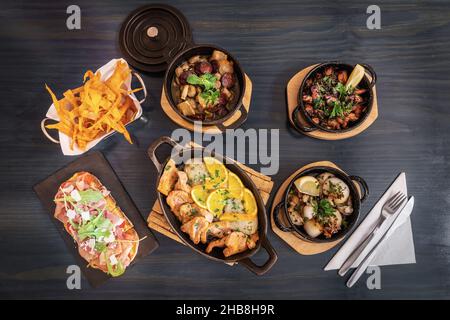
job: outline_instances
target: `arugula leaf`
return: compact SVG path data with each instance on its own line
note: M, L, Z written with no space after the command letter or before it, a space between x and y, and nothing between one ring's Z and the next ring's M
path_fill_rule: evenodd
M101 252L105 251L107 247L106 243L102 242L96 241L95 245L95 249L97 252Z
M102 237L106 238L110 236L112 232L113 226L112 222L108 219L104 217L101 211L94 219L79 227L78 231L78 235L81 241L89 237L94 237L98 239Z
M102 191L87 189L89 190L79 191L79 192L81 199L82 202L97 202L103 199L104 198L102 193L100 192Z
M84 203L97 202L104 198L103 193L102 195L101 191L89 189L82 191L78 191L79 194L81 199L82 200L78 201ZM70 195L65 195L63 198L55 199L55 201L66 201L71 203L76 202Z

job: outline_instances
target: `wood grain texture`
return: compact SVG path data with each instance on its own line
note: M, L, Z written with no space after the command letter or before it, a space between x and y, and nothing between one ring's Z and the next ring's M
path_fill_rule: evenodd
M408 191L417 198L412 218L417 260L415 265L382 267L382 290L367 290L364 277L353 289L347 289L343 280L334 273L321 270L337 248L316 256L300 256L269 230L269 238L280 259L265 277L257 277L243 268L232 268L212 262L169 239L156 235L160 243L159 249L128 271L125 276L94 290L83 279L82 290L67 290L65 269L75 262L30 187L73 159L62 155L58 146L48 141L40 132L39 124L51 101L44 88L45 82L60 96L65 89L78 86L87 68L95 69L111 59L121 56L117 42L120 25L130 11L149 2L140 0L118 1L76 1L82 11L82 30L70 31L65 26L67 2L30 1L3 1L0 7L0 65L1 69L0 166L0 296L4 298L160 298L240 298L255 299L308 298L333 299L450 298L450 214L450 150L449 146L450 102L450 3L446 1L376 1L382 11L382 30L366 29L366 8L373 2L365 1L287 0L277 1L210 1L166 1L181 10L190 22L196 43L214 43L232 52L253 82L252 109L243 128L279 128L280 170L273 178L277 187L296 169L308 163L325 159L332 161L344 170L363 177L370 186L371 195L362 208L362 218L401 170L407 173ZM379 117L369 129L351 140L323 141L306 137L290 130L287 123L285 91L287 82L298 70L315 63L331 60L363 61L373 66L377 73ZM141 212L149 212L156 198L155 179L156 171L146 155L147 146L160 135L170 135L177 126L167 119L159 104L163 75L143 75L150 95L143 107L148 122L137 121L130 129L136 143L130 146L119 134L99 145Z

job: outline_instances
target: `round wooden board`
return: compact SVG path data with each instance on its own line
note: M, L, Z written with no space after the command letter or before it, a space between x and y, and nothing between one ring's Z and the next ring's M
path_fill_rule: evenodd
M161 105L163 110L170 119L177 124L182 127L190 131L194 131L194 124L183 119L177 112L173 110L166 97L164 88L163 86L161 97ZM252 83L250 79L246 73L245 75L246 87L245 92L243 98L243 104L248 114L249 112L252 92ZM216 126L202 126L202 133L213 134L219 134L223 132ZM231 125L238 120L241 114L240 110L237 110L233 116L223 123L224 126L227 127Z
M285 181L278 189L274 197L271 208L270 214L270 218L272 229L279 237L300 254L305 255L312 255L322 253L334 247L346 237L344 237L331 243L314 243L306 241L297 236L295 232L284 232L277 227L274 221L273 214L276 205L282 201L287 187L292 179L300 172L311 167L320 166L326 166L335 168L341 170L338 166L331 162L327 161L319 161L304 166L296 171L291 175ZM287 220L283 213L279 215L283 223L287 225ZM361 194L360 186L355 182L358 192Z
M320 130L309 132L300 132L306 135L315 138L325 140L340 140L353 137L359 134L368 128L378 117L378 106L377 102L376 85L373 88L373 106L370 113L367 117L364 122L352 130L340 133L333 133ZM317 63L302 70L293 76L289 81L287 87L287 105L289 121L293 127L292 112L298 104L298 94L302 81L309 71L317 65ZM299 116L299 119L302 124L309 126L307 121L303 117ZM370 80L372 78L368 75L367 75Z

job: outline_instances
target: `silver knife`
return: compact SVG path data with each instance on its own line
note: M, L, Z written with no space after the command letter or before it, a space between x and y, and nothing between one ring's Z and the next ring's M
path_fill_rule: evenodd
M401 225L404 221L400 220L405 220L411 213L414 206L414 198L415 197L411 196L407 203L401 211L396 217L392 224L389 227L381 239L378 241L358 267L353 273L347 282L347 287L352 287L358 280L365 271L377 253L377 250L380 246L394 231L397 227Z
M365 239L352 253L346 260L339 270L338 273L340 276L344 276L351 268L354 263L362 254L368 246L368 245L376 235L376 232L370 232Z

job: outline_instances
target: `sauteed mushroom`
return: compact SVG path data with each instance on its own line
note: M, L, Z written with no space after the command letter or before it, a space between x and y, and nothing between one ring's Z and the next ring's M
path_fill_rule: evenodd
M184 62L175 69L174 77L172 81L171 92L179 111L184 115L194 120L211 121L217 120L223 118L233 109L233 105L237 97L238 85L234 72L234 64L223 51L214 50L211 56L197 55Z
M333 174L329 172L324 172L316 176L302 176L293 183L288 195L288 213L293 223L298 226L303 226L304 230L310 237L315 238L322 235L326 238L330 238L347 225L347 218L353 213L353 209L349 186L343 180L338 178Z

